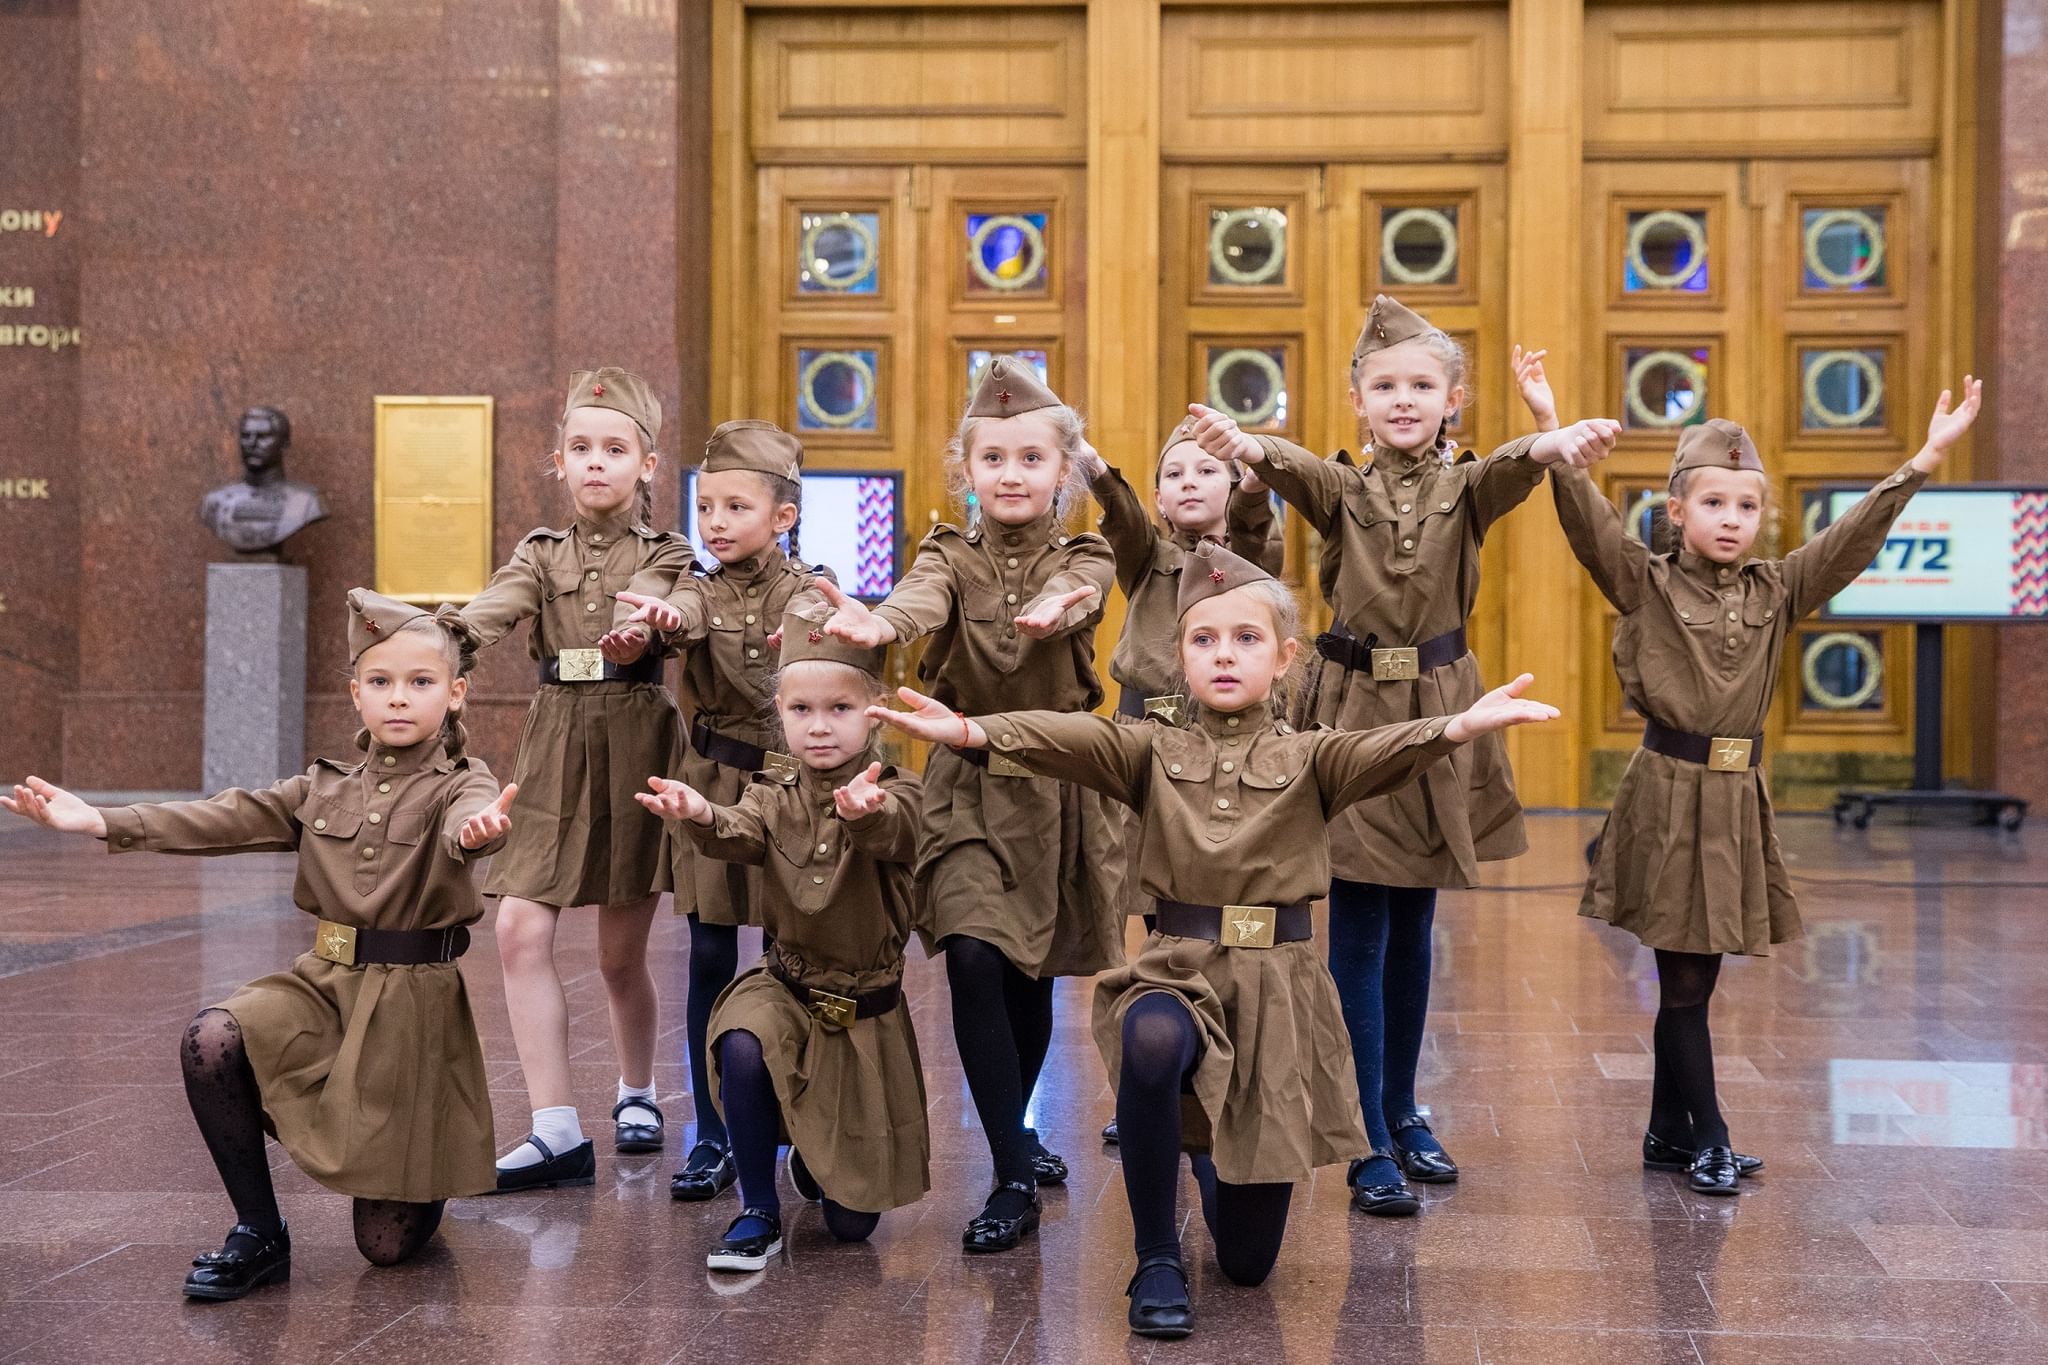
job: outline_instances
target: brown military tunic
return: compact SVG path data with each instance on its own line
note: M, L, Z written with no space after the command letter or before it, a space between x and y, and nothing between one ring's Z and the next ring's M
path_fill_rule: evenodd
M734 804L716 806L711 826L675 821L706 857L753 865L764 872L758 908L772 958L784 973L810 987L851 998L901 981L916 902L914 875L921 783L916 776L885 767L881 784L890 796L881 811L851 822L838 818L832 793L880 756L873 750L841 767L822 772L806 767L790 778L756 778ZM759 1039L790 1141L829 1197L847 1208L876 1213L915 1202L929 1189L927 1104L918 1050L908 1003L846 1027L814 1017L764 960L724 989L713 1008L709 1032L713 1095L718 1095L718 1038L741 1029Z
M1185 532L1164 533L1157 528L1138 495L1114 466L1105 466L1104 473L1093 482L1093 492L1103 509L1098 528L1115 555L1117 580L1127 599L1127 615L1110 663L1110 673L1124 693L1144 698L1185 693L1179 656L1177 595L1183 561L1196 538ZM1285 548L1268 495L1234 490L1229 502L1225 541L1276 577L1282 568ZM1142 822L1134 810L1122 811L1126 865L1138 865ZM1140 892L1136 877L1125 876L1122 899L1125 916L1151 913L1151 899ZM1123 723L1143 723L1120 706L1115 716Z
M650 775L674 772L680 738L676 704L659 682L605 681L540 684L520 739L513 780L520 786L511 808L512 832L487 877L484 895L514 896L557 907L628 903L653 893L665 878L661 821L633 800ZM534 622L528 652L538 661L565 648L590 648L635 611L615 598L623 590L656 597L667 595L690 562L686 540L636 524L629 513L595 522L580 517L569 529L536 529L517 545L511 559L461 611L487 647L529 618Z
M1431 718L1371 731L1293 730L1262 704L1235 715L1201 711L1189 727L1121 726L1092 715L1027 712L979 717L993 748L1051 776L1088 785L1137 809L1145 825L1138 881L1146 896L1200 904L1284 905L1323 896L1331 879L1326 824L1349 805L1412 781L1459 746L1443 737L1444 719ZM1311 939L1245 950L1154 932L1135 962L1097 981L1093 1028L1114 1088L1120 1074L1122 1019L1127 1009L1148 991L1180 995L1196 1018L1205 1044L1183 1110L1183 1146L1211 1154L1221 1179L1235 1184L1302 1180L1316 1167L1367 1152L1348 1034L1327 964Z
M308 951L286 972L254 980L217 1005L237 1019L271 1130L299 1168L328 1188L358 1198L427 1202L495 1189L493 1125L482 1055L464 982L456 964L341 966ZM322 758L309 771L260 791L232 790L208 799L104 808L109 852L142 851L207 855L297 851L294 903L313 916L357 928L435 931L474 923L483 912L469 864L497 847L463 850L458 839L461 824L497 798L499 786L481 760L449 756L439 737L395 750L372 743L364 761L349 766Z
M1604 596L1621 612L1611 650L1624 695L1639 712L1672 729L1700 736L1746 738L1763 732L1791 628L1868 568L1898 515L1926 477L1907 464L1878 485L1850 511L1785 558L1722 566L1687 552L1654 554L1626 533L1620 514L1583 471L1560 468L1552 476L1557 511L1573 550ZM1580 914L1614 923L1653 948L1699 953L1768 954L1771 945L1800 937L1802 927L1775 831L1768 785L1762 765L1731 773L1638 747L1623 775L1581 903Z
M1121 817L1100 794L1063 782L994 774L945 747L933 746L925 777L922 832L916 868L925 894L920 928L935 947L950 935L966 935L991 943L1022 971L1037 977L1092 974L1123 962ZM1083 712L1103 698L1093 666L1094 630L1115 573L1112 552L1099 535L1065 533L1051 514L1020 528L988 522L968 532L944 523L928 534L912 567L875 614L888 621L904 645L931 636L919 669L929 693L956 710L989 710L1004 706ZM1071 608L1055 636L1037 641L1019 631L1013 621L1035 603L1085 585L1097 589L1097 600Z
M1258 437L1269 457L1256 471L1324 537L1319 581L1333 612L1358 641L1382 648L1420 645L1466 626L1479 587L1481 543L1491 525L1529 496L1545 471L1527 456L1536 436L1506 444L1485 458L1446 465L1432 449L1408 456L1389 452L1363 468L1317 456L1275 437ZM1337 878L1407 888L1476 886L1479 862L1518 857L1528 845L1501 734L1490 732L1394 795L1358 804L1332 826L1331 861ZM1366 729L1420 717L1451 715L1472 705L1485 691L1477 661L1469 652L1412 680L1375 681L1369 671L1354 671L1311 650L1306 655L1313 720L1336 729Z
M779 750L785 741L773 708L773 683L779 655L768 643L792 597L814 580L815 570L772 546L760 556L681 577L667 600L683 614L683 624L665 640L682 654L682 697L694 720L728 738L766 750ZM760 893L760 872L752 866L701 857L692 841L669 827L661 886L675 891L675 911L715 924L732 925L758 923L753 907ZM699 754L686 731L668 776L687 783L715 805L738 802L753 774Z

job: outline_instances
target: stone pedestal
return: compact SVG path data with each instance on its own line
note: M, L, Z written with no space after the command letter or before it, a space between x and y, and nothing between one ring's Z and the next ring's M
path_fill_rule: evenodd
M305 714L307 573L303 567L274 563L216 563L208 566L207 589L203 788L209 794L233 787L262 788L305 768L304 718Z

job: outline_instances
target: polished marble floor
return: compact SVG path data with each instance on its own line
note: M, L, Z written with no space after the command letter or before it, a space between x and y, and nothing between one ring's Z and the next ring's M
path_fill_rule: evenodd
M2048 1361L2048 860L2042 834L1882 827L1846 833L1817 818L1783 822L1811 933L1770 960L1731 960L1714 1007L1723 1097L1738 1145L1769 1162L1738 1200L1701 1199L1638 1164L1655 985L1649 954L1573 915L1585 818L1532 819L1535 850L1477 892L1446 895L1437 922L1436 990L1423 1089L1465 1178L1430 1190L1420 1218L1388 1222L1348 1213L1340 1167L1299 1190L1280 1268L1258 1291L1223 1284L1197 1219L1186 1232L1202 1326L1191 1341L1156 1345L1125 1334L1121 1291L1133 1263L1115 1153L1095 1140L1112 1102L1086 1029L1088 985L1062 983L1058 1031L1035 1119L1075 1175L1047 1197L1043 1232L1017 1253L968 1261L956 1241L987 1187L986 1156L953 1052L942 971L918 960L909 979L931 1087L935 1188L920 1206L888 1215L869 1246L832 1245L809 1208L795 1214L787 1259L752 1278L708 1276L701 1257L737 1204L673 1205L666 1194L671 1154L602 1160L596 1189L453 1203L443 1236L413 1265L375 1270L352 1249L346 1200L317 1188L272 1149L295 1245L294 1280L234 1305L194 1305L177 1293L188 1262L233 1220L183 1103L174 1044L189 1014L301 950L310 927L289 905L289 859L118 858L0 819L0 1361L749 1361L1281 1361L1846 1363ZM614 1073L588 922L566 933L578 1094L587 1121L609 1111ZM503 1134L523 1133L527 1117L488 932L467 960ZM686 938L664 915L655 956L666 1005L660 1085L672 1116L686 1115L679 992Z

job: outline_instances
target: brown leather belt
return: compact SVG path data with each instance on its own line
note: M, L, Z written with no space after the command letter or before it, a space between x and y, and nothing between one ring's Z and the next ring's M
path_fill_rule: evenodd
M791 976L772 956L766 963L768 971L796 997L816 1019L846 1027L856 1020L877 1017L895 1009L901 1002L901 981L855 996L847 996L824 991L808 986Z
M1340 621L1333 630L1319 635L1316 643L1318 652L1325 658L1354 671L1367 672L1376 682L1412 679L1457 660L1469 652L1465 628L1461 626L1453 631L1414 646L1394 647L1377 647L1378 635L1368 635L1362 643L1349 634Z
M1741 772L1760 765L1762 735L1743 737L1708 737L1675 730L1653 720L1647 722L1641 743L1643 748L1680 760L1704 765L1715 771Z
M1312 937L1309 901L1300 901L1282 906L1204 905L1156 899L1156 931L1169 936L1202 939L1235 948L1271 948L1278 944L1306 940Z
M1169 725L1178 727L1187 719L1187 696L1179 694L1146 695L1136 689L1124 686L1120 691L1117 714L1138 721L1154 714Z
M664 679L665 657L651 651L630 665L618 665L604 659L596 647L561 650L539 662L539 679L543 685L600 681L616 681L660 684Z
M467 926L416 931L361 928L323 920L319 923L312 952L317 956L342 966L395 965L418 965L451 962L463 955L470 945L471 935Z
M693 722L690 736L692 748L701 756L715 762L747 773L766 772L777 774L796 772L796 763L791 756L724 735L700 718Z

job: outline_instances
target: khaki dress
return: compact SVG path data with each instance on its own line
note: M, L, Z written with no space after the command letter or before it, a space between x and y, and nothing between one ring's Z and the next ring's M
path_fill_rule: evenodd
M1447 465L1431 450L1408 456L1390 452L1361 469L1340 457L1327 461L1275 437L1257 437L1268 453L1259 476L1306 517L1325 541L1320 564L1320 586L1336 617L1358 641L1382 648L1417 646L1467 626L1479 588L1481 542L1492 524L1531 495L1545 471L1527 456L1536 436L1510 442L1486 457ZM1393 796L1360 803L1332 826L1331 859L1336 878L1402 887L1471 887L1478 882L1478 863L1515 857L1527 850L1524 824L1501 734L1488 733ZM1485 692L1477 660L1469 653L1411 680L1380 681L1309 651L1311 718L1334 729L1362 729L1464 710Z
M682 701L694 719L725 737L772 752L785 745L772 697L779 653L768 644L793 596L814 581L816 571L773 546L761 556L682 576L667 600L683 614L683 623L665 642L681 654ZM702 856L693 842L672 825L666 828L661 890L673 890L676 914L695 914L705 923L724 925L756 924L761 875L757 867ZM716 806L738 803L753 774L706 757L695 749L686 726L669 777L687 783Z
M921 782L916 776L885 767L881 783L889 797L880 812L848 822L836 814L832 792L880 756L872 751L835 770L756 779L733 805L716 806L711 826L679 821L707 859L728 859L763 869L760 922L771 939L769 955L786 975L814 989L853 997L901 982L915 911L914 861ZM915 1202L928 1190L929 1137L922 1070L908 1003L845 1027L814 1017L764 960L725 988L712 1008L709 1035L712 1095L718 1097L718 1038L741 1029L759 1039L789 1139L827 1196L846 1208L876 1213Z
M1074 784L1025 775L1007 776L969 762L950 747L933 746L926 771L917 869L924 897L919 929L934 951L955 934L987 941L1028 976L1087 975L1122 964L1122 817L1104 796ZM889 622L904 645L931 636L919 668L926 691L957 711L991 710L1001 706L1085 712L1104 695L1093 668L1094 631L1115 572L1112 552L1100 536L1066 534L1052 515L1020 528L989 522L968 531L942 523L926 536L914 565L875 614ZM1096 588L1097 600L1072 608L1052 637L1034 641L1012 623L1038 600L1083 586Z
M342 966L308 952L286 972L251 981L217 1006L237 1019L270 1129L300 1169L329 1189L358 1198L423 1203L495 1189L493 1125L483 1060L465 984L456 964ZM356 928L435 931L475 923L483 911L469 865L498 846L466 851L457 840L461 824L497 798L499 786L481 760L450 756L439 738L395 750L372 744L364 761L351 765L321 759L307 772L260 791L232 790L208 799L104 809L109 852L148 851L202 855L297 851L294 903L312 916Z
M1559 468L1552 476L1557 509L1572 550L1619 613L1611 652L1625 698L1642 714L1672 729L1699 736L1749 738L1764 731L1791 628L1868 568L1901 510L1927 477L1906 465L1883 481L1844 515L1784 558L1723 566L1685 552L1655 555L1627 534L1618 511L1583 471ZM1687 952L1767 955L1771 945L1801 936L1800 918L1775 832L1767 779L1761 765L1730 773L1638 747L1623 774L1581 903L1580 914L1610 922L1653 948Z
M1110 673L1125 696L1158 697L1185 693L1178 651L1178 589L1184 556L1194 548L1195 537L1179 531L1168 536L1157 528L1138 495L1114 466L1107 466L1092 489L1103 510L1098 527L1115 556L1117 580L1127 599L1126 621L1110 662ZM1243 555L1276 577L1282 571L1285 546L1267 494L1234 491L1228 505L1225 545L1239 547ZM1123 810L1126 866L1138 864L1142 822L1135 811ZM1136 877L1125 876L1123 902L1126 916L1150 914L1152 901L1139 891ZM1141 724L1145 717L1133 717L1121 706L1115 714L1120 723Z
M603 681L540 684L521 734L513 779L518 785L506 849L492 864L483 893L488 896L513 896L554 907L630 903L654 893L666 879L661 821L633 799L651 775L674 772L681 735L674 699L659 682ZM487 647L527 619L534 621L528 650L535 661L551 658L562 649L591 647L635 610L615 597L622 589L657 598L669 594L689 564L688 542L620 515L597 523L579 517L572 527L531 531L482 592L460 610Z
M1232 716L1201 711L1189 727L1121 726L1097 716L1034 712L979 717L993 748L1051 776L1088 785L1138 809L1146 827L1137 877L1147 896L1201 904L1283 905L1323 896L1330 880L1327 822L1354 803L1410 783L1456 749L1439 717L1364 732L1295 731L1262 705ZM1154 932L1134 963L1097 981L1092 1029L1114 1087L1120 1078L1122 1020L1127 1009L1149 991L1171 992L1188 1004L1204 1043L1183 1108L1183 1147L1211 1153L1220 1179L1234 1184L1299 1181L1319 1166L1367 1152L1349 1038L1332 978L1312 939L1243 950Z

